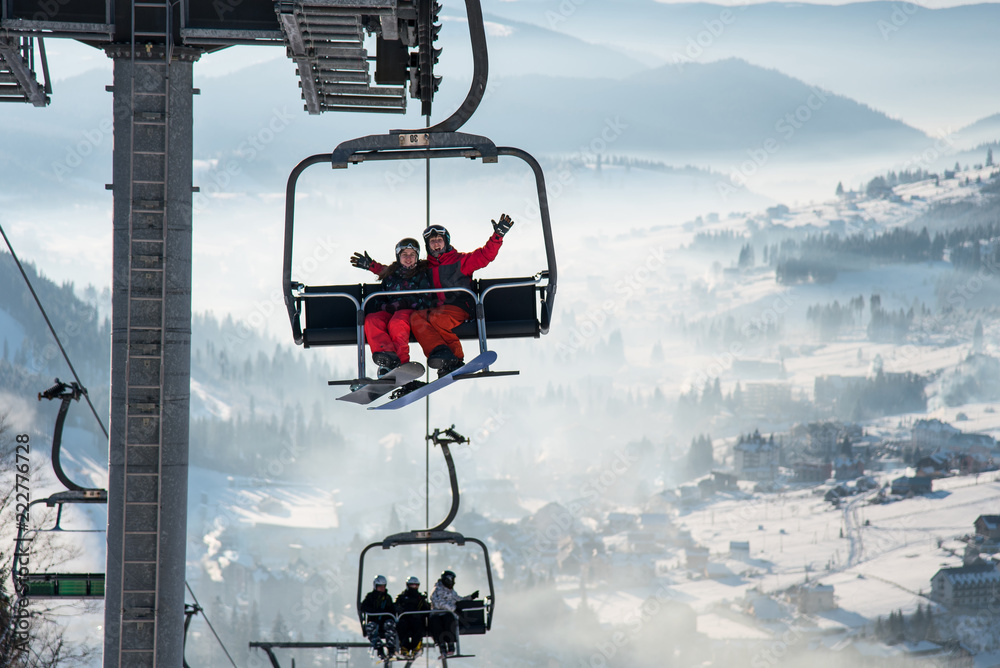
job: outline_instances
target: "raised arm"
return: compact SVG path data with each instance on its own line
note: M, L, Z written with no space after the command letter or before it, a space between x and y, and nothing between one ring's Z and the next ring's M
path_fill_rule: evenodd
M499 222L495 220L491 221L494 232L483 247L469 253L461 254L461 272L467 276L486 266L495 259L503 242L503 237L510 229L514 223L507 214L501 214Z
M356 268L368 270L377 275L381 272L384 266L371 258L365 250L364 253L355 252L350 259L350 263Z

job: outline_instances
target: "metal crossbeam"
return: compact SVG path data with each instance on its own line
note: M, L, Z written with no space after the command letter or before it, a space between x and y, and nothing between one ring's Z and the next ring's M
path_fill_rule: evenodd
M39 82L34 68L35 38L0 35L0 101L30 103L37 107L46 106L50 101L49 94L51 89L48 79L43 40L38 39L39 58L43 71L44 83Z

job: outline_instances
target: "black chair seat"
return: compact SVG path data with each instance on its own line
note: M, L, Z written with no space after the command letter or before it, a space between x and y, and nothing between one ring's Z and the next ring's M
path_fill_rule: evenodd
M537 315L537 288L533 285L490 290L484 301L487 338L539 338L540 326ZM344 345L357 345L357 313L353 302L345 297L325 296L304 299L305 327L303 331L303 343L305 347ZM310 286L305 288L305 293L334 292L348 294L360 300L373 293L381 292L380 284L352 284L335 286ZM498 284L524 282L531 278L506 278L502 279L481 279L473 282L473 288L478 294L490 287ZM470 319L452 330L462 339L478 339L476 321Z

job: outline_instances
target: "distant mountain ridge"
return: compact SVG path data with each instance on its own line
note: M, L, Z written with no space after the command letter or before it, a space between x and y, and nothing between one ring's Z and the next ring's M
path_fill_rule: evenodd
M611 144L614 152L629 151L665 154L707 152L739 156L772 140L783 148L833 155L849 151L873 152L909 150L927 144L926 134L857 102L768 69L761 68L736 58L707 64L692 64L682 69L665 66L621 80L591 80L584 82L565 78L529 76L506 79L468 126L480 131L495 127L499 136L523 136L523 142L551 152L574 152L582 146ZM614 125L621 131L609 138L605 126Z
M657 2L653 0L617 0L613 2L586 2L559 0L486 0L485 11L510 19L534 24L590 42L615 48L631 57L657 60L662 64L715 61L737 56L762 67L769 67L868 104L926 130L952 130L998 110L988 82L1000 78L1000 61L993 56L994 27L1000 23L1000 5L988 3L930 10L911 3L865 2L837 5L802 3L723 4Z
M783 152L805 152L814 157L914 150L928 145L925 134L864 105L783 74L736 59L683 67L665 66L620 79L584 79L561 76L526 75L495 78L487 98L464 129L528 148L536 154L572 154L587 148L591 153L640 154L680 165L703 152L738 159L772 141ZM238 159L245 175L285 173L307 154L326 151L347 138L385 131L387 127L404 127L409 118L343 114L334 125L328 116L310 117L302 113L295 80L288 63L275 59L220 78L199 80L202 92L195 104L195 159ZM84 130L77 138L70 133L50 138L43 123L31 124L7 141L0 159L11 179L26 178L25 187L44 188L39 179L61 188L105 178L110 169L111 138L100 130L110 115L110 103L104 108L85 105ZM456 107L467 90L457 81L434 102L441 115ZM60 105L44 111L58 126L78 115L77 105ZM250 157L246 141L262 128L280 128ZM71 87L81 92L96 90L103 73L82 75ZM57 167L69 165L82 146L90 153L77 157L83 166L58 173ZM268 108L255 100L263 86L274 91Z
M1000 141L1000 112L979 120L971 124L960 129L956 134L956 142L966 148L974 148L984 144L994 144Z
M913 43L914 35L927 33L923 10L910 14L888 41L868 34L895 6L888 2L845 6L759 5L728 7L699 3L667 5L646 0L620 0L612 4L517 0L486 3L491 70L490 88L479 110L465 128L545 155L601 150L618 155L631 153L677 165L688 163L719 167L718 161L742 159L770 142L781 151L822 158L848 152L859 155L919 153L931 143L925 134L886 114L883 107L817 79L786 74L823 59L846 72L877 72L889 88L916 71L940 84L939 61L954 57ZM406 116L351 114L308 116L303 111L293 63L277 57L218 78L196 74L195 128L196 181L235 155L242 176L257 180L261 188L281 178L306 154L328 150L347 138L423 125L415 103ZM57 192L78 199L106 197L91 184L110 182L110 98L104 90L109 72L91 72L60 82L51 107L43 110L6 105L0 109L0 119L19 131L8 133L0 148L0 161L9 187L0 197ZM441 65L444 81L435 103L433 120L440 120L459 104L467 92L469 68L463 12L446 14ZM616 27L624 20L637 41L659 34L670 53L683 53L690 39L701 38L704 62L687 61L649 68L625 53L631 49ZM983 20L1000 13L996 6L925 11L941 23L944 44L967 27L968 54L978 52ZM278 127L259 151L246 152L248 139L269 128ZM920 57L859 62L875 54L905 56L923 48ZM959 132L974 137L992 133L977 123ZM745 45L746 58L724 57ZM700 161L702 152L714 154L716 163ZM948 84L936 98L949 103ZM977 60L969 65L974 70L992 67Z

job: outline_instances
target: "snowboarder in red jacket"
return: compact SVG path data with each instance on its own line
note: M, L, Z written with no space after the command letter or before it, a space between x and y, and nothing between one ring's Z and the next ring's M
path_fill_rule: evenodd
M439 378L464 365L464 354L459 338L452 330L464 321L475 317L475 300L465 292L451 291L436 294L436 304L428 309L414 311L411 316L411 326L413 334L426 356L430 367L438 369ZM514 223L507 214L501 214L499 222L492 221L494 233L483 247L468 253L458 252L450 245L450 234L444 226L432 225L424 229L423 236L428 257L427 261L433 287L437 288L462 287L471 289L473 272L486 266L495 259L502 244L504 236Z

